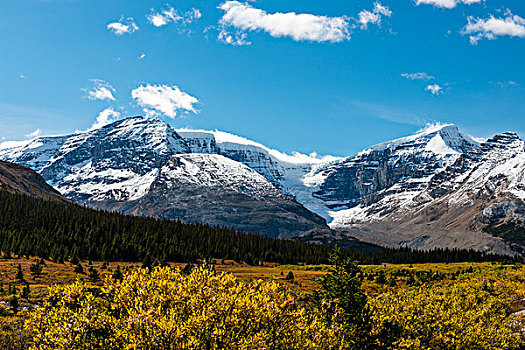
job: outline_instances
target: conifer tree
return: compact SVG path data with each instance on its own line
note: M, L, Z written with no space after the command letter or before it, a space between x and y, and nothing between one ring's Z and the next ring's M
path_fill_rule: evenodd
M81 264L82 263L78 263L75 267L74 272L79 274L83 274L84 272L84 270Z
M25 283L27 284L23 287L20 297L21 296L22 299L28 299L30 294L30 288L29 283Z
M100 276L98 271L93 267L90 267L88 270L88 276L91 282L94 283L98 282L100 280Z
M122 271L121 273L120 267L118 264L115 270L112 275L112 278L118 280L122 280L123 276Z
M17 267L17 271L16 278L17 279L21 281L25 280L24 279L24 276L21 266L20 262Z
M30 271L34 279L40 277L43 269L43 267L39 262L35 263L30 265Z
M13 295L9 298L8 302L10 306L15 314L18 312L19 303L18 299L16 295Z

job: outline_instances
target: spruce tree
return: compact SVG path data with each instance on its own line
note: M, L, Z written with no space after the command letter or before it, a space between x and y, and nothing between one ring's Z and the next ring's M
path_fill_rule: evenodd
M84 270L81 264L79 262L75 267L74 272L80 274L84 274Z
M19 303L18 299L16 295L12 295L9 299L8 302L11 308L15 314L18 312Z
M20 297L21 296L22 299L28 299L30 294L30 288L29 283L25 283L27 284L23 287Z
M100 280L100 276L98 271L93 267L90 267L88 270L88 276L91 282L94 283L98 282Z
M294 280L295 277L294 276L293 272L291 271L290 270L285 278L285 280Z
M17 271L16 278L17 279L21 281L25 280L24 279L24 276L21 266L20 262L17 267Z
M43 269L43 267L39 262L35 263L30 265L30 271L34 279L40 277Z

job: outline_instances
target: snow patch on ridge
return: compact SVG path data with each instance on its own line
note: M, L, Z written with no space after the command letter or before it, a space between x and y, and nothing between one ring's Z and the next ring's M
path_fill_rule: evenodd
M216 130L212 131L187 129L176 129L177 132L181 137L186 138L209 137L210 133L218 144L227 144L228 148L246 149L243 146L255 147L265 151L278 160L284 162L292 164L317 164L329 162L340 159L340 157L330 156L332 155L319 156L316 152L308 155L298 152L294 152L291 154L287 154L274 149L269 148L257 142L237 135L222 131Z
M440 134L436 134L427 144L425 147L425 151L434 152L432 153L441 154L458 154L460 153L456 151L447 145L443 139Z

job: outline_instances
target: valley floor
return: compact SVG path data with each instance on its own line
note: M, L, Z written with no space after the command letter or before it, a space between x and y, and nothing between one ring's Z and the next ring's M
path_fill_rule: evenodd
M362 287L366 292L376 325L395 324L402 329L402 337L394 349L440 349L436 344L444 343L442 349L471 349L475 344L477 349L518 349L525 345L524 335L525 285L525 267L519 264L507 265L496 263L452 263L448 264L381 265L361 266ZM80 280L101 286L105 278L112 278L118 269L124 274L142 266L143 263L81 262L84 273L75 272L76 265L67 262L61 263L45 261L40 276L36 277L31 272L32 266L42 260L35 258L2 258L0 262L0 349L26 349L29 338L21 324L27 316L27 310L42 305L47 298L48 288L53 285L68 285ZM251 266L229 261L213 260L215 271L230 273L240 280L273 280L282 285L306 296L319 287L320 278L331 269L329 265L281 265L268 263L263 266ZM485 337L492 337L490 342L472 342L473 337ZM13 311L12 294L18 295L17 313ZM510 334L516 338L517 342L499 343ZM26 285L29 285L29 295L21 296ZM170 265L185 268L185 263L171 263ZM20 278L19 265L24 279ZM99 281L94 277L98 273ZM487 332L483 336L478 332Z

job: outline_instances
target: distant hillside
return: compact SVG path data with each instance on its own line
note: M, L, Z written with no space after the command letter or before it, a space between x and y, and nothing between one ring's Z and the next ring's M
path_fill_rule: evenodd
M38 173L27 167L3 161L0 161L0 187L8 191L22 193L30 196L62 202L72 202L65 198L57 191L52 187L46 183L44 179Z

